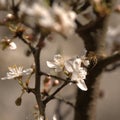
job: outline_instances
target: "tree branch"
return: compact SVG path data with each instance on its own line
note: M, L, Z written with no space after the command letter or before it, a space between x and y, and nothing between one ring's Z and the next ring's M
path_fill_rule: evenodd
M66 81L54 92L43 101L45 105L51 100L55 98L53 97L64 87L70 82L68 80Z
M75 108L74 104L64 99L60 98L54 96L54 99L58 100L65 103L65 104L69 105L74 108Z
M113 64L112 65L112 66L108 68L105 68L105 72L109 72L115 70L119 67L120 67L120 63L115 63Z
M27 87L23 88L25 89L27 93L31 93L35 94L35 89Z
M35 95L39 110L40 114L40 115L44 116L44 120L45 118L45 106L43 102L42 101L40 93L41 80L41 76L40 71L41 71L40 66L40 55L42 48L40 45L40 43L44 41L45 37L46 36L41 36L37 45L36 46L34 54L33 54L35 62Z
M118 51L118 52L100 61L100 62L102 66L101 67L105 68L107 66L115 62L120 61L120 51Z
M55 79L66 82L66 79L64 79L60 77L53 75L48 74L44 72L40 72L41 75L43 75L54 78ZM73 83L77 83L74 81L69 81L69 82Z
M32 43L27 42L22 36L22 35L17 34L17 37L23 41L26 45L28 45L33 54L34 54L35 50L35 48L30 44Z
M80 28L79 25L76 31L81 38L82 38L85 45L86 50L87 48L88 53L91 52L95 53L95 56L98 60L97 64L91 69L88 69L88 74L86 78L86 84L88 87L88 91L84 92L79 90L78 88L77 92L76 103L75 116L74 120L94 120L96 115L95 115L97 99L99 94L100 77L99 77L103 71L104 65L106 64L110 64L109 60L108 59L104 60L105 63L103 64L103 60L105 52L105 37L104 37L106 32L107 24L109 17L109 15L101 16L94 13L96 16L97 17L95 21L93 21L88 24L84 26L80 25ZM108 3L106 4L111 4L111 1L113 0L105 1ZM92 60L94 57L94 56L92 56Z

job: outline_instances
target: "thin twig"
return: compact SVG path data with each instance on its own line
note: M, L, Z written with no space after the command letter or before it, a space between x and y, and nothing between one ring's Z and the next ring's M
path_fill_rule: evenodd
M66 79L64 79L60 77L53 75L48 74L44 72L40 72L40 74L53 78L58 80L66 82ZM74 81L69 81L69 82L73 83L77 83Z
M113 64L112 65L112 66L108 68L105 68L105 72L110 72L114 70L115 70L120 67L120 63L115 63Z
M45 105L51 100L52 100L57 93L69 83L69 81L65 81L58 89L49 96L43 101Z
M75 108L74 104L67 100L66 100L63 98L57 96L53 96L53 99L55 99L65 103L66 104L70 105L71 107ZM47 93L48 94L43 94L48 97L51 96ZM41 94L42 94L42 93L41 92Z
M35 48L30 44L32 43L27 42L21 35L17 35L17 37L21 39L26 45L28 45L33 54L34 54L35 50Z
M27 87L23 88L25 89L27 93L31 93L35 94L35 89Z
M120 61L120 51L119 51L114 54L100 61L101 67L105 68L107 66L115 62Z
M75 108L74 104L62 98L56 97L54 96L53 98L60 101L65 103L65 104L69 105L74 108Z

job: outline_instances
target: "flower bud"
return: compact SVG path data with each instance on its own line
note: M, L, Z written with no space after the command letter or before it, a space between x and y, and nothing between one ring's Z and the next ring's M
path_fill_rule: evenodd
M22 102L22 98L20 97L18 97L15 102L16 105L19 106L20 106Z
M44 85L45 87L49 87L51 84L51 77L49 76L47 77L45 77L44 81Z
M8 13L5 18L3 22L6 24L13 23L11 22L15 21L15 17L12 13Z
M60 81L56 79L55 81L54 79L53 86L56 86L60 84Z
M6 20L14 20L15 18L15 16L13 14L9 13L6 15Z

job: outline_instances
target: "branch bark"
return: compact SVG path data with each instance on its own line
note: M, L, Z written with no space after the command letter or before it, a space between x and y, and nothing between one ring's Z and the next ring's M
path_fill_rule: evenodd
M115 62L120 61L120 51L119 51L114 54L110 56L109 56L106 58L102 60L101 61L102 65L101 63L102 67L105 67Z
M41 49L39 48L37 48L34 55L35 63L35 72L36 70L35 75L35 95L39 110L41 116L44 116L45 119L45 107L41 99L40 91L40 87L41 83L40 80L41 76L39 75L40 69L40 61L39 56L40 58L40 53Z
M88 74L86 80L86 84L88 87L88 91L86 92L84 92L79 89L77 89L76 103L76 107L74 120L95 120L96 116L96 107L97 99L99 95L99 89L100 77L105 67L106 66L120 59L119 56L119 54L111 56L111 57L104 58L105 50L105 38L104 38L106 31L107 24L109 17L110 16L101 16L97 15L97 18L95 22L92 22L85 26L82 26L78 24L79 26L77 30L76 31L81 38L82 36L85 46L86 50L87 48L88 53L91 52L95 53L95 55L97 59L97 64L91 69L90 67L88 70ZM110 4L112 0L110 0L109 2Z

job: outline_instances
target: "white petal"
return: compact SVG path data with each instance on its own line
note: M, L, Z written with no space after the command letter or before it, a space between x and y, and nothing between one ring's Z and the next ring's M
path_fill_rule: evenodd
M7 80L8 78L9 77L5 77L1 78L1 80Z
M29 69L23 70L24 75L25 74L28 75L32 73L33 71L33 69L31 68L27 68Z
M81 70L79 71L77 71L78 78L81 79L86 79L87 71L86 70L81 68Z
M17 47L15 43L13 42L12 41L9 45L11 46L8 47L12 50L15 50Z
M51 68L56 68L56 66L53 62L47 61L46 62L48 67Z
M74 60L73 63L73 68L77 71L80 69L82 60L79 58L78 58Z
M8 67L8 70L13 73L14 72L15 72L13 68L12 67Z
M51 18L40 18L38 22L39 22L40 25L46 28L52 27L52 26L54 22Z
M53 115L53 120L57 120L56 115Z
M44 118L45 117L42 116L38 117L38 120L44 120Z
M1 80L7 80L14 79L14 76L9 76L1 78Z
M77 86L82 90L85 91L89 90L88 89L84 81L85 80L80 80L77 82Z
M79 79L79 74L77 72L73 71L71 78L71 80L76 81Z
M23 71L23 67L18 67L18 71L21 72Z
M12 72L7 72L7 76L14 76L16 74Z
M65 67L68 72L73 72L73 69L71 61L66 61L65 63Z

